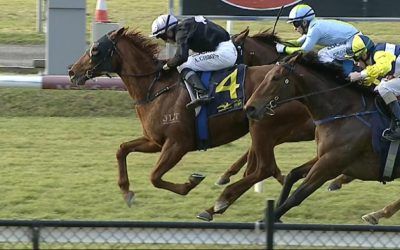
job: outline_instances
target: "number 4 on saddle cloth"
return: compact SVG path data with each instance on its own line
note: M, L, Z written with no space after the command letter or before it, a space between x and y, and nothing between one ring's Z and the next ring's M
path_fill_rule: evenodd
M208 119L217 116L243 109L244 99L244 82L246 65L240 64L229 68L216 71L196 72L200 77L204 86L208 91L209 97L214 97L211 102L195 109L196 113L196 122L197 146L198 150L206 150L211 144L211 138L209 137L208 126ZM191 86L185 82L186 86L193 101L194 95L193 90L188 86Z

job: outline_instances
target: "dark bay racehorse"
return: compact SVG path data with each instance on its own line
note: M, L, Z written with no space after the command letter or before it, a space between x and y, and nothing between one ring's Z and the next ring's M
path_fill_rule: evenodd
M248 27L238 34L232 36L232 40L238 49L239 55L241 57L240 61L249 66L256 66L272 64L276 62L281 57L275 48L275 42L281 40L267 30L251 36L248 36L250 30ZM248 155L248 151L243 155L229 168L223 173L216 183L218 185L224 185L230 182L230 177L238 173L247 162ZM293 135L293 138L287 138L290 142L306 140L311 136L305 135L305 138L300 137L303 135ZM285 177L278 172L274 177L282 184ZM247 175L247 169L243 175Z
M374 113L369 111L375 110L372 92L363 90L358 86L351 85L341 77L341 72L333 66L329 67L318 62L315 54L309 53L305 55L299 54L287 58L286 62L278 64L268 72L263 81L246 104L245 109L250 119L261 119L265 114L276 115L279 109L289 105L289 100L297 100L302 102L307 108L313 120L318 121L329 119L336 115L343 115L347 117L318 125L316 129L317 155L315 159L295 170L302 173L307 173L305 179L297 189L289 196L290 188L282 193L275 214L275 219L279 220L290 208L297 206L328 180L332 179L343 173L350 177L365 180L381 180L379 156L373 150L371 140L371 129L358 119L355 114L359 114L365 122L370 122ZM398 201L384 208L385 212L381 212L380 216L390 216L400 208ZM400 175L400 170L396 167L393 176L397 179Z
M248 36L249 32L248 26L247 28L238 34L233 36L233 42L242 49L243 61L247 66L255 66L271 64L275 64L278 60L282 58L282 54L277 53L275 46L277 42L281 42L280 38L270 32L269 29L263 31L252 36ZM247 152L235 162L219 179L216 183L218 185L223 185L230 182L230 177L238 172L247 162L248 152ZM292 134L289 139L288 137L286 142L294 142L312 140L314 133L312 130L311 119L308 122L309 129L305 130L297 131L300 134ZM342 185L350 182L354 179L344 175L341 176L332 181L328 189L332 191L340 189ZM298 173L298 171L294 171L289 175L289 179L304 175L304 173ZM284 176L275 175L274 177L282 184ZM249 170L252 171L251 169L247 169L244 175L248 174ZM273 151L271 156L275 158Z
M242 61L249 66L257 66L277 63L276 62L283 56L277 52L275 46L280 40L277 36L269 32L269 29L248 37L249 31L248 27L237 35L232 36L232 40L236 46L241 48L240 54L242 54ZM239 172L242 167L246 164L248 156L248 152L247 152L235 162L219 179L216 183L218 185L224 185L230 182L230 177ZM312 140L314 133L310 124L310 129L298 131L299 133L295 133L290 135L286 142L294 142ZM340 178L331 185L339 188L344 183ZM276 172L275 178L281 183L283 183L284 176L280 175ZM247 169L243 175L247 175L253 169Z

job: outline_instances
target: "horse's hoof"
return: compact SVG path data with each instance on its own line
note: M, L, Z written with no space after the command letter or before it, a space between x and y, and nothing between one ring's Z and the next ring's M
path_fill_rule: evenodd
M206 211L204 211L202 212L195 217L201 220L209 222L213 220L213 218L212 214L211 214Z
M216 183L215 184L215 185L220 186L222 186L227 184L231 181L230 180L229 178L221 177L220 177Z
M135 196L133 192L132 191L128 191L125 195L124 193L124 199L126 203L129 206L127 207L131 207L134 202L135 198Z
M341 189L342 185L341 187L341 184L340 184L333 182L329 185L328 190L329 191L336 191L340 189Z
M214 206L214 212L216 213L220 213L224 211L229 205L230 204L226 201L217 201Z
M365 215L361 217L362 219L363 220L368 223L373 225L377 225L379 223L378 219L373 216L374 215L368 214L366 215Z
M201 182L203 181L206 176L201 174L195 173L194 173L190 175L189 179L190 183L192 183L196 185L197 185Z

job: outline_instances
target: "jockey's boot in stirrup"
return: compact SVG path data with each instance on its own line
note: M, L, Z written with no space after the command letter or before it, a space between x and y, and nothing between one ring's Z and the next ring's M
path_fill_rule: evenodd
M189 69L183 69L181 73L183 77L187 82L189 84L192 86L196 93L196 99L187 104L186 107L188 109L194 109L198 106L209 103L213 98L209 97L207 93L207 91L203 85L200 78L199 77L195 72Z
M397 100L388 104L391 110L394 117L393 116L393 120L390 129L385 130L382 135L385 139L392 141L395 141L400 140L400 107L398 102Z

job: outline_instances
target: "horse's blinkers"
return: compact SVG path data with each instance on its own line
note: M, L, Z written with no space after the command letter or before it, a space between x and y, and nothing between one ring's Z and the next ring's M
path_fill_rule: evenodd
M86 53L90 58L91 63L95 65L93 68L86 71L86 76L89 80L97 75L94 74L98 74L102 72L113 72L112 62L111 58L116 50L116 43L110 39L109 35L107 34L103 36L88 49Z

